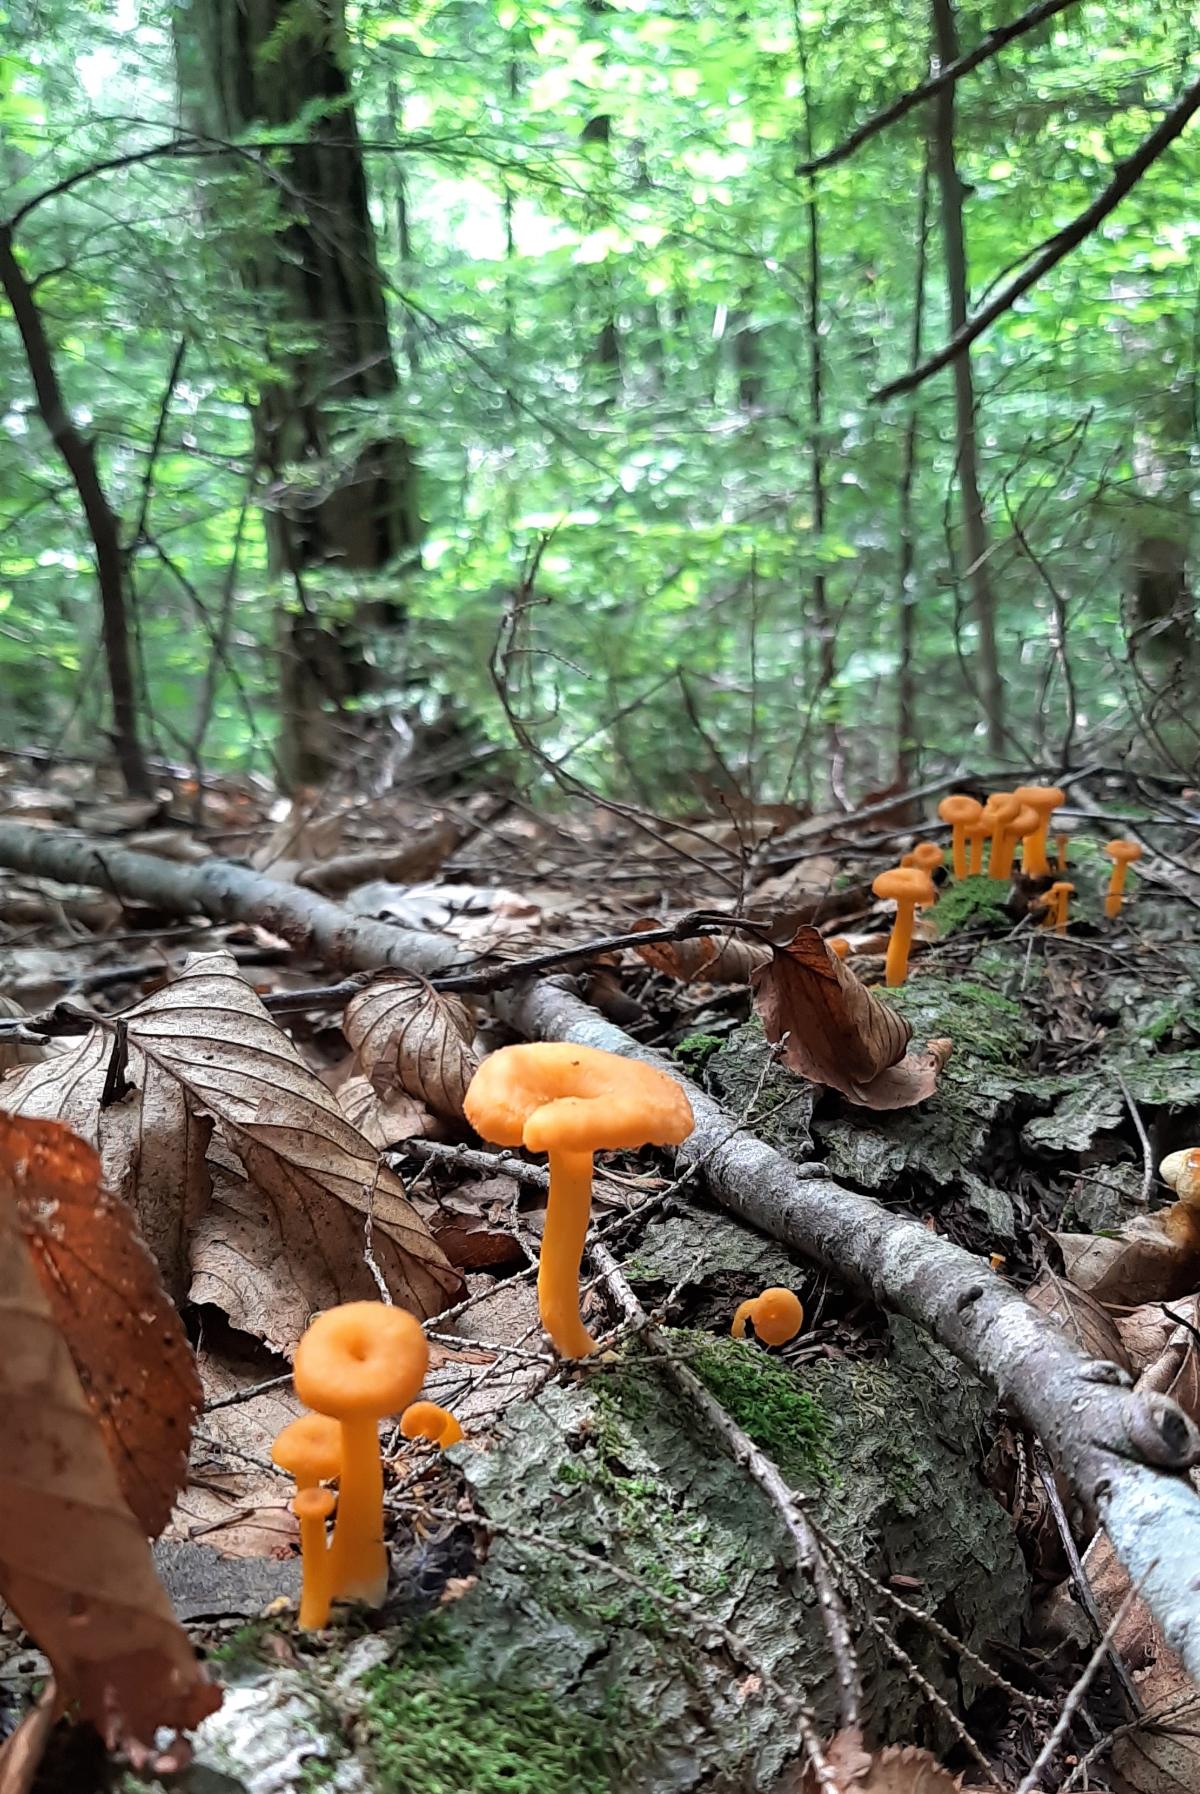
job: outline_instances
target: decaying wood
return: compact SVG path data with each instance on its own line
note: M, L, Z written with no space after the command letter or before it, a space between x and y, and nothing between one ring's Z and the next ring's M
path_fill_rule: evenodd
M678 1155L681 1167L703 1160L703 1178L715 1199L752 1226L828 1267L885 1306L916 1321L995 1388L1002 1402L1041 1437L1051 1458L1098 1516L1170 1645L1194 1676L1200 1677L1200 1502L1183 1472L1200 1458L1200 1434L1177 1405L1162 1395L1133 1393L1118 1367L1091 1360L979 1259L913 1220L834 1182L819 1166L797 1166L752 1134L696 1086L681 1077L696 1113L696 1129ZM352 917L322 898L219 860L185 868L47 831L0 823L0 862L37 875L98 884L129 897L219 919L260 922L310 954L344 969L403 965L427 975L461 960L461 950L437 936ZM542 980L496 997L500 1016L526 1036L571 1040L657 1063L657 1057L583 1003L569 987Z

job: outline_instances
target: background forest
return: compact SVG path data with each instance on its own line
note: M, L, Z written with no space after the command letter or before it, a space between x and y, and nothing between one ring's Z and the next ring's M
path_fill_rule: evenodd
M1191 5L931 0L564 1L318 0L12 0L3 14L0 371L0 686L4 740L89 755L111 730L129 787L145 786L144 755L304 782L407 764L411 779L487 764L520 741L530 766L667 809L729 796L804 803L915 782L964 757L992 768L1122 757L1136 735L1159 765L1194 766L1198 728L1183 695L1198 652L1187 574L1196 480L1198 287L1195 137L1179 133L1200 103ZM962 55L976 65L844 152L849 134ZM999 314L953 362L925 368L952 333L995 300Z

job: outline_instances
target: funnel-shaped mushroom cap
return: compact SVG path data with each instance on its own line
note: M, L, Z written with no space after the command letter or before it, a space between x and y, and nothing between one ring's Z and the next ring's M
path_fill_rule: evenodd
M364 1301L341 1305L318 1316L310 1325L296 1349L293 1370L294 1385L300 1400L320 1413L344 1420L359 1417L381 1417L405 1408L419 1392L428 1367L428 1346L420 1323L406 1311L383 1303Z
M944 851L938 844L930 842L920 842L902 858L901 866L914 866L929 873L941 865L944 859Z
M997 823L1007 826L1015 819L1022 806L1021 800L1013 793L998 792L990 794L984 807L983 815L993 826Z
M464 1108L468 1120L481 1136L500 1145L523 1145L531 1150L585 1152L681 1143L691 1132L695 1121L685 1092L664 1070L594 1048L563 1043L538 1043L504 1047L483 1060L466 1094Z
M1052 811L1066 802L1066 795L1061 789L1053 787L1041 787L1029 785L1016 788L1014 795L1023 803L1035 809L1039 815L1048 817Z
M936 897L936 892L928 873L915 866L892 868L878 875L873 882L872 889L875 896L881 899L891 899L898 902L922 905L932 904Z
M964 794L951 794L940 801L937 810L938 816L944 822L951 824L972 824L982 818L983 806L976 800Z
M341 1431L338 1422L323 1413L309 1413L301 1416L286 1426L277 1436L272 1446L271 1456L274 1463L297 1479L300 1484L323 1481L336 1477L341 1469Z
M1013 821L1007 825L1008 831L1018 838L1023 838L1033 833L1040 823L1040 816L1031 804L1023 803Z
M1118 864L1124 863L1128 864L1142 857L1143 849L1139 844L1131 841L1116 839L1105 844L1103 851Z

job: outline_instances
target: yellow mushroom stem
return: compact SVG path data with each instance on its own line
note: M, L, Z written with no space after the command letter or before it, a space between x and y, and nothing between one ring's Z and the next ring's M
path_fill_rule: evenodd
M1068 863L1068 856L1069 838L1066 834L1060 833L1055 836L1056 854L1056 869L1060 875L1066 871Z
M383 1476L377 1416L342 1416L342 1468L337 1518L331 1550L334 1590L340 1596L378 1606L387 1592L388 1562L383 1533Z
M984 842L988 831L987 827L982 821L968 827L966 837L970 847L967 875L972 877L982 875Z
M1113 919L1118 915L1122 907L1124 889L1129 864L1133 856L1115 858L1105 899L1104 907L1106 918Z
M740 1340L745 1337L747 1325L752 1318L757 1298L750 1298L742 1302L736 1309L731 1327L731 1336Z
M302 1560L302 1588L298 1625L305 1630L318 1630L327 1625L333 1590L332 1561L326 1538L326 1521L336 1505L331 1490L315 1486L298 1490L292 1504L299 1523Z
M1057 895L1057 906L1055 922L1055 931L1057 935L1065 935L1067 931L1069 900L1074 887L1068 882L1055 887Z
M905 983L913 934L916 905L915 898L902 897L897 900L897 910L889 940L885 962L885 984L891 988Z
M590 1213L593 1161L591 1152L551 1150L549 1154L550 1186L537 1283L541 1322L561 1357L582 1359L595 1350L596 1342L583 1324L580 1311L579 1273Z

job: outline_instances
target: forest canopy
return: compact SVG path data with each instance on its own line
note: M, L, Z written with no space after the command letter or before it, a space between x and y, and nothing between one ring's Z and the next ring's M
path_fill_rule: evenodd
M1195 764L1197 728L1181 697L1198 653L1188 578L1196 461L1197 212L1192 114L1200 103L1191 8L1153 5L760 0L717 6L602 0L337 4L339 0L116 0L11 0L0 62L5 197L0 207L0 676L7 741L90 755L109 733L133 788L148 754L187 768L254 769L293 785L420 738L460 768L524 746L524 769L547 791L565 775L666 808L716 794L806 802L908 782L974 752L994 765L1069 759L1080 740L1119 757L1135 733L1176 767ZM924 365L976 318L985 326L947 365Z

